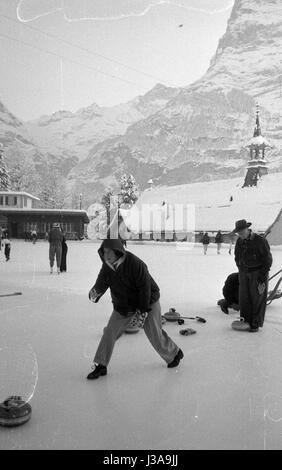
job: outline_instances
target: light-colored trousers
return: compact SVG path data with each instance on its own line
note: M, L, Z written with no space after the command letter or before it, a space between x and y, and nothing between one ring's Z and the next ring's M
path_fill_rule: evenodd
M49 255L50 267L53 267L54 265L54 259L56 255L56 260L57 268L60 268L61 263L62 251L62 244L60 243L56 244L50 244L49 249Z
M174 358L178 352L179 348L171 339L162 328L161 317L161 310L159 300L150 306L151 310L148 314L144 324L144 331L150 342L159 355L163 358L165 362L170 363ZM125 330L129 326L132 316L128 317L124 317L118 311L114 310L105 329L94 358L94 363L107 366L110 361L116 340Z

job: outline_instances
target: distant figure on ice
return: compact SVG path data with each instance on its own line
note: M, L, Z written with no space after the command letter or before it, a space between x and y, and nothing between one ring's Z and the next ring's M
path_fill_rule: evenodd
M235 261L239 270L239 301L240 315L250 326L250 332L257 332L259 328L263 326L266 308L268 284L268 275L272 262L272 257L269 245L265 238L255 233L249 228L252 224L244 219L236 221L234 232L239 234L235 247Z
M145 263L131 252L126 251L120 239L105 239L98 251L103 264L95 284L89 292L89 299L96 303L109 287L110 288L113 305L113 312L105 329L94 358L95 369L87 376L89 380L96 379L107 374L107 367L110 361L116 340L128 327L134 315L145 316L144 331L154 348L166 363L168 368L176 367L184 356L182 350L176 345L162 328L159 288L151 276Z
M221 246L221 245L223 241L223 236L220 230L219 230L216 235L215 237L215 241L217 245L217 254L220 254Z
M32 243L35 244L37 239L37 232L35 229L31 231L31 235Z
M233 307L235 310L239 310L239 276L238 272L228 275L228 276L225 281L222 291L224 297L225 298L218 301L218 304L223 312L226 314L229 314L228 308Z
M235 241L236 237L234 232L230 232L229 235L229 250L228 252L231 256L232 252L232 248L233 244Z
M62 231L63 236L62 243L62 254L61 259L60 272L66 272L67 270L67 258L68 246L66 242L66 238L64 233Z
M49 234L49 252L50 270L50 274L53 274L54 259L56 255L57 273L60 274L60 270L62 253L62 245L63 235L60 229L60 225L58 223L54 223L52 228Z
M6 232L4 237L3 240L4 252L6 259L6 261L9 261L10 259L11 245L11 241L10 241L8 233Z
M234 201L233 200L233 196L231 194L230 198L230 202Z
M207 253L208 246L210 242L210 238L207 231L206 233L205 231L205 233L202 238L201 241L202 245L203 243L204 251L204 255L208 254Z

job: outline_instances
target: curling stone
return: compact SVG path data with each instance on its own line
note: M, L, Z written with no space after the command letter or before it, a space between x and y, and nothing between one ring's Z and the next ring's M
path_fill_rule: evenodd
M13 427L22 425L29 421L31 417L32 411L31 405L23 400L20 396L9 396L4 402L0 404L0 425L6 427Z
M131 327L130 325L129 328L128 326L125 330L125 333L130 334L134 334L139 332L140 328L136 326Z
M170 308L168 312L164 313L164 318L168 321L176 321L181 315L174 309L176 308Z

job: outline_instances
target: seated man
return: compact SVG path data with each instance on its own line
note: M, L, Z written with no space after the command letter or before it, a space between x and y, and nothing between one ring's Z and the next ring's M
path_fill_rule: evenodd
M223 293L224 299L219 300L218 303L221 309L225 314L229 314L228 308L232 307L236 310L239 310L239 277L238 273L233 273L228 276L226 280L222 291Z

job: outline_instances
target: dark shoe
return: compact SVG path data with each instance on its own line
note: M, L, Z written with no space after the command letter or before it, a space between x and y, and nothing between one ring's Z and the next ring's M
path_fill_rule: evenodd
M107 367L100 364L98 364L95 368L87 377L88 380L91 380L99 378L100 376L104 376L107 375Z
M229 312L227 306L228 305L226 299L220 299L217 303L217 305L219 305L223 313L224 312L225 314L229 314Z
M259 328L257 327L250 327L250 328L249 332L254 333L258 332L259 330Z
M166 366L169 368L177 367L178 366L181 359L183 359L184 355L182 350L180 348L179 350L172 362L171 362Z
M221 305L220 306L220 307L223 313L228 314L229 314L228 308L223 304Z

